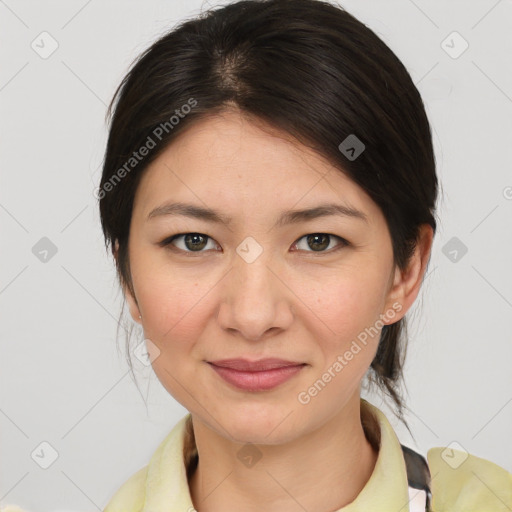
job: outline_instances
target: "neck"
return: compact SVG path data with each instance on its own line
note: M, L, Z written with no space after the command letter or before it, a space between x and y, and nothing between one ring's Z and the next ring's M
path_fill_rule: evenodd
M200 512L214 512L239 509L249 512L265 510L269 512L295 512L298 508L321 511L336 510L354 501L369 479L374 469L378 456L379 434L378 424L370 411L360 408L359 397L320 427L301 437L279 445L256 445L262 456L257 463L250 467L242 465L237 456L242 445L231 441L221 436L193 417L193 433L199 457L196 469L190 471L189 486L195 508Z

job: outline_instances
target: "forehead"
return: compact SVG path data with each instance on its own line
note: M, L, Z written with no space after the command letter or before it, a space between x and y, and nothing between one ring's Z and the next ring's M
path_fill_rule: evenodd
M278 211L290 208L302 208L314 206L319 202L336 202L365 211L369 217L379 214L379 209L362 189L341 171L313 150L301 144L288 134L236 111L229 111L224 113L199 120L182 132L145 171L137 191L134 209L139 215L146 216L156 206L171 199L217 207L228 214L239 215L254 213L264 210Z

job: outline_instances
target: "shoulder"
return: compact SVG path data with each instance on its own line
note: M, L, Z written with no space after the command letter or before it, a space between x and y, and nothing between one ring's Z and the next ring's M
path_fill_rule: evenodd
M498 465L490 461L448 446L431 448L427 453L428 464L431 476L432 512L510 512L512 508L512 474Z
M180 498L186 501L187 477L184 464L183 455L184 441L187 423L191 416L189 412L177 422L172 429L160 443L150 459L149 463L130 476L111 498L103 512L140 512L146 507L151 507L156 501L161 502L165 497L170 495L174 492L180 492L184 495Z
M147 465L142 468L130 476L118 490L110 500L103 512L139 512L142 510L144 503L146 491L146 482L148 467Z

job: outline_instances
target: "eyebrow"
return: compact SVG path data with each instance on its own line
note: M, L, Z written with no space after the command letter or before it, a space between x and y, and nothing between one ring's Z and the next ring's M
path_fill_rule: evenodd
M317 218L336 215L350 217L369 223L367 216L363 212L352 207L334 203L326 203L313 207L300 210L291 210L282 212L272 228L281 227L288 224L295 224ZM213 209L180 202L173 203L166 203L152 210L147 216L147 220L161 216L184 216L209 222L229 226L233 219Z

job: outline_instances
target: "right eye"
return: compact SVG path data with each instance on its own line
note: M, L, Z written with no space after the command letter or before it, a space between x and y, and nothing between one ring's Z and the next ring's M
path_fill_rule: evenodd
M207 246L209 239L213 244L214 240L205 234L192 232L194 233L182 233L174 235L165 239L159 245L167 248L173 251L178 252L189 253L186 255L193 255L193 253L197 253L206 252L202 250ZM182 244L180 248L173 242L178 241ZM214 249L217 245L214 244Z

